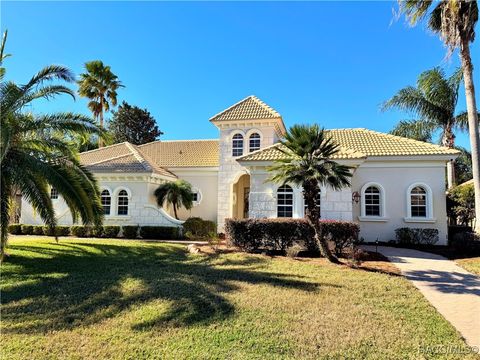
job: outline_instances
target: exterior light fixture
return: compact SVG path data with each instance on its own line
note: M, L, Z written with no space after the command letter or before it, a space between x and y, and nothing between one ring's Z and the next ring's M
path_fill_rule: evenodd
M352 193L352 202L356 203L357 204L359 203L360 199L361 196L360 196L359 192L356 191Z

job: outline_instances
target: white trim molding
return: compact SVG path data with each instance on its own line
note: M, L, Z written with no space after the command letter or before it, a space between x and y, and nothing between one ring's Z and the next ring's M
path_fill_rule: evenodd
M380 184L376 182L369 182L364 184L361 190L361 197L360 199L361 203L360 205L361 215L358 217L360 221L377 221L381 222L384 221L388 221L386 213L386 193L384 187ZM379 202L380 210L380 216L370 216L366 215L365 191L370 187L375 187L379 190L380 204Z
M407 215L404 219L405 222L412 223L432 223L436 222L436 218L434 218L433 213L433 194L430 186L423 182L415 182L410 185L407 189L406 193ZM426 217L413 217L411 211L411 191L416 187L420 187L424 189L426 193Z

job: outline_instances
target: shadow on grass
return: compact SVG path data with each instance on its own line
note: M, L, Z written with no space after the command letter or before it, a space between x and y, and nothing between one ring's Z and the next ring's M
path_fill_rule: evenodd
M164 300L170 305L168 309L132 326L133 330L142 330L155 326L186 326L197 323L206 323L224 319L234 314L235 308L224 295L238 289L238 282L252 284L267 284L272 286L299 289L305 291L316 291L320 285L289 276L257 270L267 260L260 257L249 257L244 260L226 260L213 266L208 256L188 256L183 248L172 246L157 246L146 244L135 246L83 242L78 244L50 244L46 247L17 245L12 248L29 252L33 257L11 255L8 260L9 267L3 269L3 282L11 281L2 291L3 320L5 325L3 331L13 333L43 333L47 331L68 329L93 324L115 316L121 312L130 310L131 306L159 299ZM19 284L11 283L12 279L19 279ZM327 283L321 286L335 286Z

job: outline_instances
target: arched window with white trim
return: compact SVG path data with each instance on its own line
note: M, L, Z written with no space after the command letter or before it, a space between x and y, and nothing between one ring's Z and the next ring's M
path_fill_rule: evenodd
M254 133L250 135L249 140L249 152L252 152L260 149L261 145L261 138L259 134L258 133Z
M415 186L410 192L410 205L411 217L415 217L426 218L428 213L427 200L427 192L424 188L420 186Z
M243 155L244 139L242 135L240 134L235 134L232 138L232 156L236 157L241 156Z
M289 218L293 217L293 208L294 204L293 193L293 189L288 185L284 185L279 187L277 191L277 218Z
M432 190L427 184L423 183L413 183L408 187L407 192L407 216L405 219L406 222L435 222L436 220L433 216L433 201Z
M361 217L380 218L385 218L385 191L382 185L375 183L371 182L364 185L361 190Z
M103 214L106 215L110 215L111 209L111 195L109 191L109 190L106 189L101 192L101 202L103 209Z
M118 193L117 200L117 215L128 215L128 211L129 199L128 194L126 190L122 190Z

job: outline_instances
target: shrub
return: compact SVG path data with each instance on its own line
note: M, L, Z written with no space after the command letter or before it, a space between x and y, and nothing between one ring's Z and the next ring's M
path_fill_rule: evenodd
M138 225L134 225L132 226L122 226L122 229L123 237L129 239L133 239L137 238L139 226Z
M214 232L216 236L216 223L212 221L202 219L198 217L191 217L186 220L183 225L183 229L185 233L186 237L194 239L195 238L204 238L209 237Z
M395 232L398 243L402 245L432 245L439 241L439 233L438 229L428 228L412 228L404 227L402 228L396 228Z
M103 237L108 238L116 238L118 235L120 231L120 226L104 226L103 229Z
M145 239L166 239L164 240L173 239L177 239L179 236L179 228L175 227L155 226L142 226L140 229L140 236Z
M297 243L294 244L286 249L286 255L289 257L293 258L298 256L300 252L304 250L303 246Z
M44 235L51 236L69 236L70 234L70 227L68 226L56 226L55 228L51 228L48 226L44 226L42 227L43 233Z
M97 227L92 227L89 235L92 237L103 237L104 229L102 226L95 226Z
M34 228L33 229L32 231L33 235L44 235L44 226L40 225L36 225L32 227Z
M454 235L450 240L450 244L453 249L461 253L469 254L469 256L475 256L480 253L480 239L479 235L478 235L473 232L459 232Z
M240 220L226 219L225 229L227 238L230 243L246 251L256 251L261 249L276 250L280 250L284 251L297 243L303 242L309 251L319 252L314 237L314 231L305 219L244 219ZM344 247L357 241L359 230L359 226L355 223L336 221L321 221L321 226L323 231L323 235L331 239L335 246L335 253L340 254Z
M8 227L8 231L9 233L14 235L18 235L22 234L22 230L21 226L23 226L20 224L10 224Z
M23 235L32 235L33 233L33 226L31 225L22 225L21 227L21 231Z
M88 237L90 234L90 227L86 226L79 225L75 225L71 227L71 234L77 237Z

